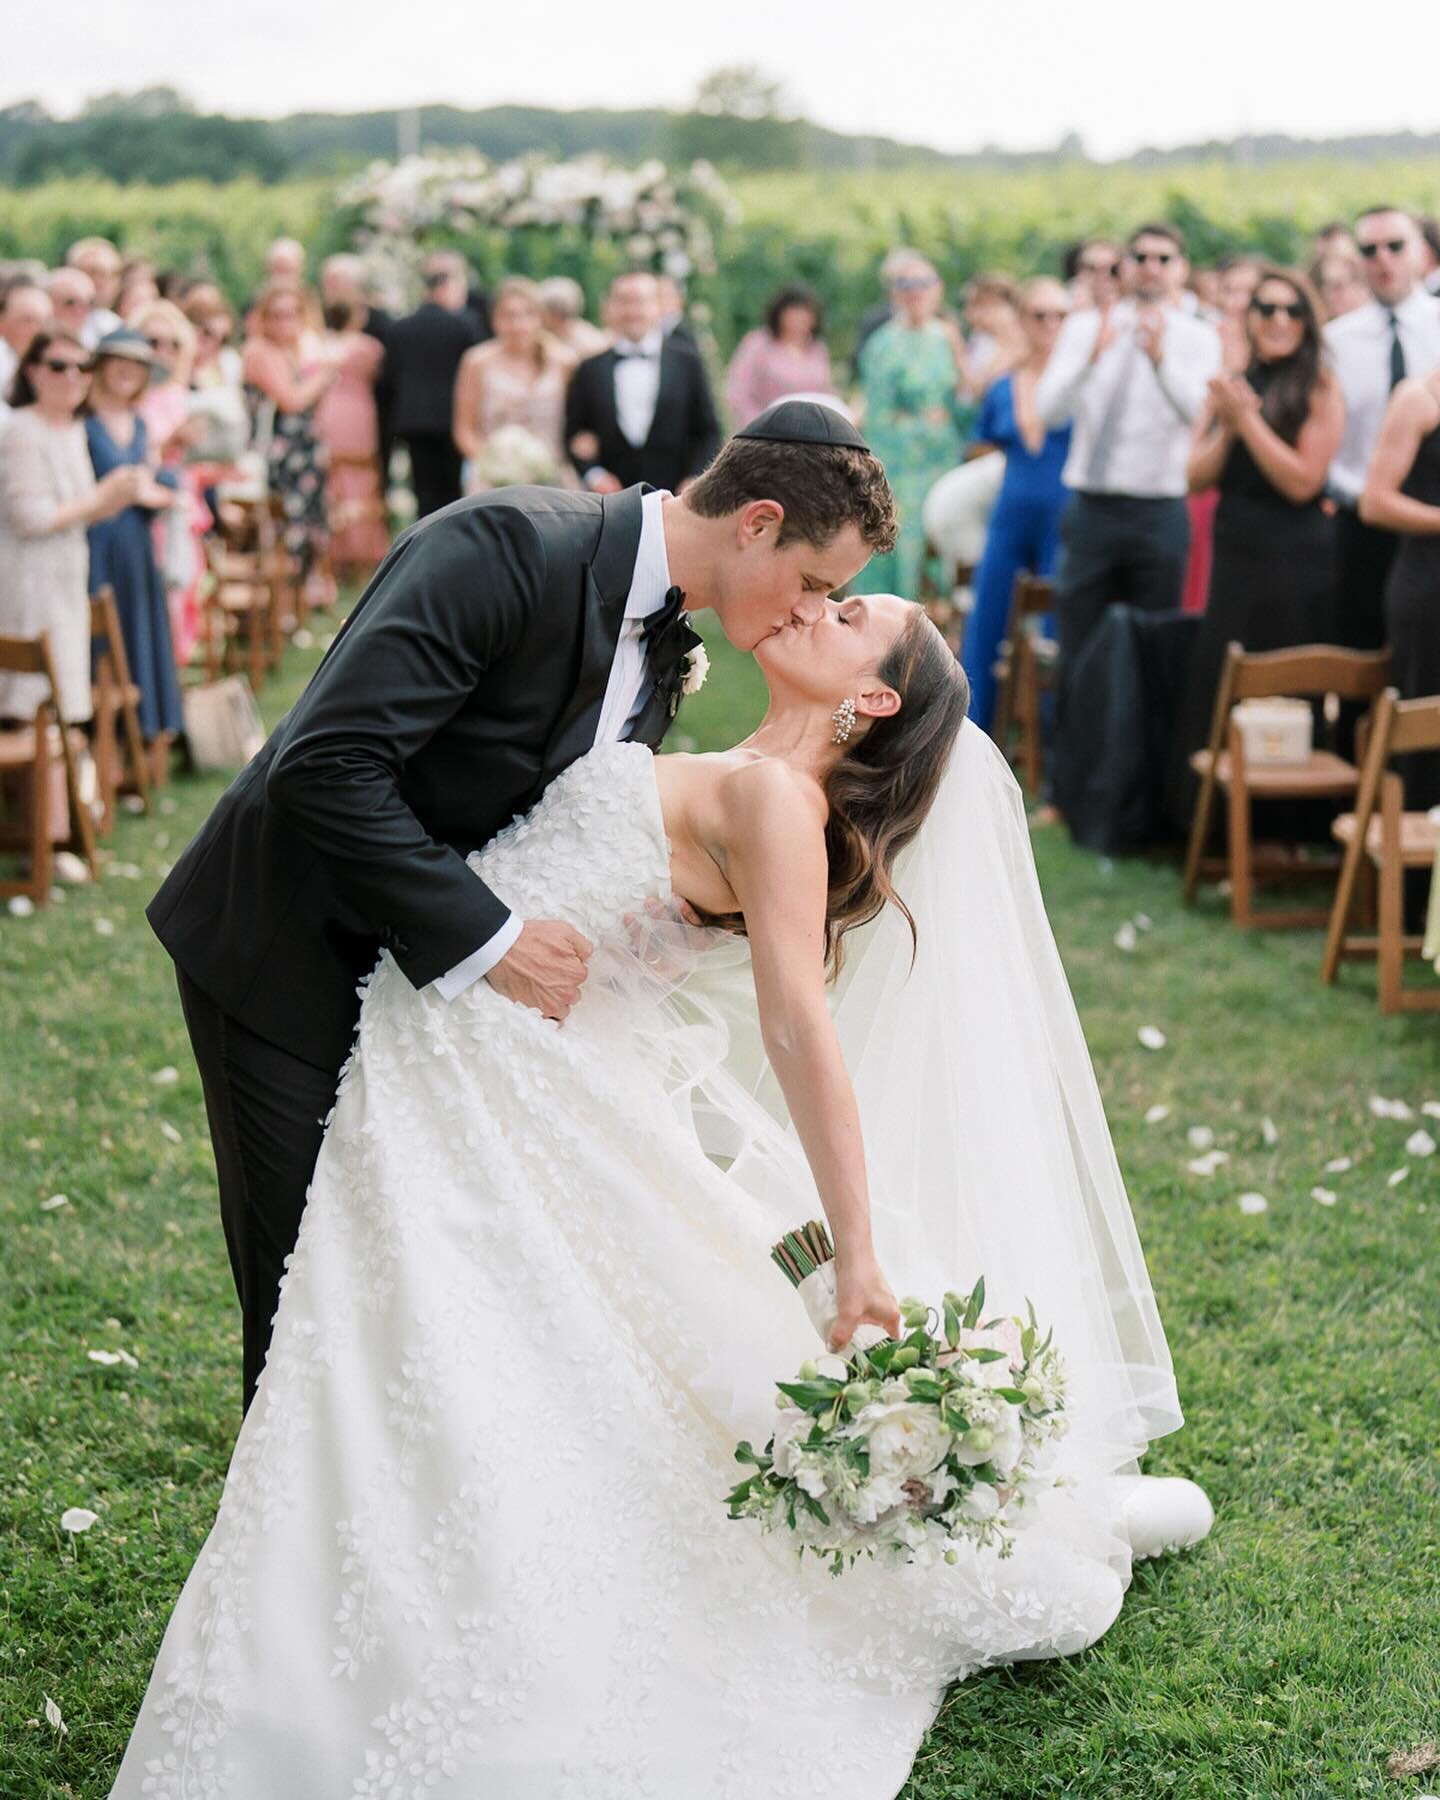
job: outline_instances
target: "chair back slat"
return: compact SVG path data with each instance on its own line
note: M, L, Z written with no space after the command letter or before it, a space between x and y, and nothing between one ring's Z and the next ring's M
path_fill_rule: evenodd
M1319 644L1268 652L1246 653L1240 645L1231 645L1232 653L1239 651L1231 670L1230 701L1257 698L1286 697L1319 697L1330 694L1349 700L1373 700L1384 688L1390 676L1389 651L1363 652Z
M47 639L43 634L35 639L0 636L0 671L50 675L50 659Z
M1396 702L1392 716L1388 751L1393 755L1422 751L1440 750L1440 695Z

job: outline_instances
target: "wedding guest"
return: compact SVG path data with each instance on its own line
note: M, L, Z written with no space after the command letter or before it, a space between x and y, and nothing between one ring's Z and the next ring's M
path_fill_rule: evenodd
M156 280L153 266L147 259L134 259L123 266L115 304L115 309L122 323L133 324L140 310L161 297L161 292Z
M727 396L733 424L739 429L773 403L795 393L833 392L831 362L823 331L823 312L817 295L808 287L794 283L780 289L767 305L765 325L744 335L728 367Z
M961 341L954 323L939 316L944 295L934 267L921 258L904 265L891 282L897 315L870 335L859 358L867 439L883 466L897 501L901 534L893 551L873 558L855 583L855 592L915 595L919 586L926 542L921 509L933 482L959 462L961 453Z
M976 429L978 440L1005 452L1005 472L974 583L974 604L963 635L962 660L971 690L970 717L985 730L991 729L995 697L993 668L1008 622L1016 576L1022 571L1049 577L1058 551L1060 518L1068 497L1061 478L1071 439L1069 425L1046 429L1035 407L1035 390L1072 306L1067 288L1051 278L1039 278L1026 284L1020 296L1020 314L1027 350L1022 362L992 383L983 400Z
M866 344L875 331L895 317L897 302L894 289L895 279L911 264L923 264L925 260L919 251L903 246L896 246L887 253L880 266L879 274L881 283L885 291L885 298L868 307L862 314L858 327L852 365L858 379L860 358Z
M1175 288L1185 271L1184 239L1171 225L1151 222L1132 233L1121 268L1125 298L1071 315L1036 389L1036 410L1048 428L1073 420L1074 430L1063 479L1073 495L1062 520L1056 580L1060 657L1057 718L1063 716L1069 672L1107 608L1119 600L1148 611L1174 611L1180 603L1189 542L1186 470L1191 429L1221 360L1216 329L1174 305Z
M1356 649L1377 649L1384 641L1384 592L1398 540L1392 531L1362 519L1357 509L1389 396L1406 377L1423 378L1440 363L1440 303L1421 286L1421 236L1412 216L1398 206L1382 205L1368 209L1356 222L1356 239L1372 298L1363 306L1329 322L1324 335L1345 398L1346 429L1330 470L1330 489L1338 507L1340 591L1337 641Z
M305 348L307 309L303 290L290 282L267 285L256 300L250 319L252 334L242 351L242 368L257 441L264 449L270 488L279 498L285 515L284 544L300 565L302 580L309 584L312 573L318 577L312 592L315 603L324 605L332 598L321 569L329 540L325 494L325 451L316 431L315 414L318 404L340 376L340 364L333 354L310 355Z
M1419 216L1417 223L1422 237L1423 284L1429 293L1440 293L1440 218L1427 214Z
M394 321L392 314L374 300L363 258L342 252L326 258L320 268L320 296L323 308L345 306L358 320L358 328L378 343L383 351L387 348ZM394 435L390 422L391 397L386 374L386 358L381 356L372 396L376 411L377 453L383 486L387 478Z
M610 343L608 335L585 318L585 293L579 282L568 276L553 276L539 282L538 289L544 328L553 339L573 353L577 362L604 350Z
M981 397L992 382L1026 358L1030 346L1020 320L1021 294L1014 280L1003 274L986 274L975 278L965 289L964 318L968 336L963 342L962 363L962 386L965 396L973 401Z
M73 334L41 330L24 351L10 391L11 414L0 451L0 633L24 638L48 632L56 672L59 711L68 724L92 717L87 527L130 506L149 483L149 471L133 467L115 470L96 482L80 415L90 381L91 351ZM42 675L0 675L0 720L30 721L47 689Z
M264 268L267 284L287 284L299 287L303 284L307 257L305 247L293 237L281 237L272 241L264 256Z
M471 493L515 482L517 475L487 465L487 455L493 434L508 426L524 431L534 448L525 454L526 473L517 478L534 485L573 485L576 480L565 450L566 389L576 364L571 352L546 333L539 293L534 283L513 276L501 282L490 305L494 338L467 351L461 362L455 388L453 436L465 460L465 491Z
M177 493L173 504L154 520L153 533L170 609L172 640L179 665L187 664L203 629L200 589L206 572L204 538L213 521L204 497L201 476L188 460L209 431L205 420L196 417L190 385L196 350L195 329L175 302L158 298L137 311L131 324L141 333L151 355L151 378L138 403L145 422L151 459L166 472Z
M1074 272L1067 277L1073 312L1110 304L1120 296L1120 275L1123 258L1123 248L1113 240L1102 238L1086 239L1078 248Z
M1188 461L1187 476L1192 490L1218 492L1209 593L1180 713L1172 781L1172 810L1180 829L1188 825L1196 791L1188 756L1208 741L1216 690L1228 645L1234 640L1253 652L1333 641L1338 590L1335 520L1323 503L1327 472L1344 427L1344 403L1338 382L1325 364L1321 302L1306 277L1292 269L1263 264L1246 316L1248 358L1243 373L1221 372L1211 379Z
M387 335L385 385L389 400L391 431L408 446L418 515L424 517L461 497L461 455L452 435L455 384L462 357L485 335L468 305L469 290L465 261L454 251L438 251L427 256L422 274L426 299L417 310L393 323Z
M0 296L0 406L4 406L21 361L38 334L50 327L52 316L50 297L43 286L23 277L11 281Z
M601 493L616 492L641 480L676 493L703 471L719 448L721 433L707 375L700 357L682 343L665 338L661 325L659 288L653 273L633 271L615 277L608 293L608 316L616 334L613 347L579 364L567 395L565 434L571 460L586 486Z
M1363 307L1370 298L1362 261L1358 254L1332 251L1321 257L1311 266L1310 277L1323 305L1327 322Z
M372 572L388 551L376 391L385 353L379 340L364 330L363 311L344 301L332 301L323 308L326 327L325 354L338 368L337 378L315 406L315 431L327 455L326 499L332 561L337 569Z
M1402 380L1390 398L1358 507L1364 523L1397 534L1398 547L1389 571L1384 599L1386 634L1392 657L1392 680L1405 699L1440 694L1440 371L1437 367L1422 377ZM1440 753L1408 757L1404 769L1406 807L1425 810L1440 803Z
M89 276L78 268L62 267L49 273L46 282L55 329L76 335L93 351L100 334L95 318L96 306L94 285Z
M90 278L94 291L94 309L91 316L91 327L95 334L95 341L119 327L120 320L115 308L120 285L122 262L119 251L111 241L103 237L93 236L78 240L70 246L65 259L68 266L80 270Z
M1218 325L1222 315L1221 274L1219 267L1195 267L1191 272L1189 287L1195 298L1200 316Z
M673 338L699 354L699 343L693 328L687 318L685 293L679 281L669 274L661 273L656 276L657 289L659 300L662 332L667 339Z
M108 586L113 590L130 676L138 691L137 707L142 734L160 764L171 740L183 730L183 716L164 580L156 557L151 522L155 512L175 500L176 491L149 480L132 505L89 527L90 588ZM141 332L123 326L100 340L84 424L90 459L96 477L102 481L113 470L129 468L150 472L149 439L140 404L149 383L153 354Z
M197 467L207 506L213 515L215 504L211 491L223 472L238 462L249 442L249 417L244 395L240 352L231 343L235 328L234 314L218 297L212 301L203 292L188 299L183 310L195 333L195 348L190 380L190 419L198 423L187 453Z
M1222 259L1217 266L1218 329L1220 334L1223 371L1236 374L1248 368L1251 358L1251 345L1248 325L1250 304L1260 275L1261 264L1255 259L1243 256L1230 256Z
M1350 224L1342 220L1333 220L1318 228L1313 235L1311 247L1312 257L1316 259L1332 254L1341 254L1359 258L1359 253L1355 235Z

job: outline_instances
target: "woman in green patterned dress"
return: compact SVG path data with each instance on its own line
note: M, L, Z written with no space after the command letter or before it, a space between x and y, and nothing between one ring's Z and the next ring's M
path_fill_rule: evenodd
M924 554L923 502L932 484L961 460L959 333L952 322L939 316L943 289L932 265L919 258L900 266L889 287L895 315L869 337L860 355L859 369L865 404L865 433L874 452L882 462L899 506L900 536L894 552L874 557L855 584L856 592L891 592L912 598L917 592Z

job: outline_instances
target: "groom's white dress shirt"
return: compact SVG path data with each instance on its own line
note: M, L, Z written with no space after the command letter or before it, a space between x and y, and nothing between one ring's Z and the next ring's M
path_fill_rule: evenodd
M649 682L643 635L645 620L663 605L671 584L661 508L667 495L658 489L642 497L642 525L632 581L594 740L597 745L620 741L648 694ZM519 935L524 921L512 913L498 931L467 958L433 982L434 988L445 999L450 1001L483 976L509 951Z

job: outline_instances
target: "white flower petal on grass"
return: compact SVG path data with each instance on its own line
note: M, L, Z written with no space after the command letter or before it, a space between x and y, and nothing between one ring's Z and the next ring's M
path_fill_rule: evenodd
M1193 1126L1187 1129L1187 1140L1191 1147L1198 1151L1206 1151L1212 1148L1214 1144L1215 1136L1213 1129L1206 1126Z
M96 934L106 938L114 935L116 928L114 921L104 916L93 919L93 928Z
M1440 1118L1440 1102L1434 1101L1427 1101L1422 1104L1420 1111L1426 1116Z
M1414 1115L1412 1108L1402 1100L1376 1095L1369 1099L1369 1109L1374 1117L1402 1121L1413 1119Z
M140 815L146 811L146 803L139 794L123 796L120 801L121 810L132 815Z
M92 1350L86 1352L89 1360L102 1366L110 1367L122 1365L137 1370L140 1362L129 1352L122 1350Z
M1272 1147L1278 1143L1280 1134L1277 1126L1272 1118L1267 1115L1262 1119L1261 1126L1262 1139L1267 1146Z
M1152 1025L1146 1025L1139 1028L1137 1035L1140 1044L1148 1050L1157 1051L1166 1047L1167 1039L1163 1031Z
M1149 1108L1144 1115L1144 1123L1149 1124L1158 1124L1170 1116L1171 1108L1167 1103L1156 1103Z
M107 874L124 879L137 880L143 878L143 871L139 865L128 862L110 862L105 869Z
M71 1507L62 1514L60 1522L62 1529L74 1535L85 1533L98 1521L99 1514L89 1509L81 1507Z
M12 917L27 917L33 914L35 910L35 904L29 896L23 895L15 895L9 899L7 909Z
M44 1712L47 1723L62 1737L68 1735L68 1727L65 1723L60 1707L47 1693L44 1697Z
M1337 1202L1337 1196L1334 1191L1321 1186L1315 1186L1310 1191L1310 1197L1319 1204L1327 1207L1334 1206Z
M1227 1152L1219 1150L1213 1150L1189 1161L1187 1165L1189 1172L1207 1178L1215 1174L1222 1165L1230 1160Z
M1127 920L1115 932L1113 941L1116 948L1123 952L1133 952L1136 948L1138 940L1134 925Z
M40 1210L49 1212L58 1210L70 1204L68 1196L63 1193L57 1193L49 1197L40 1203Z
M1331 1159L1323 1165L1323 1172L1329 1174L1338 1174L1347 1172L1353 1168L1353 1158L1346 1156L1342 1156Z
M1141 912L1134 915L1133 922L1138 931L1150 931L1153 927L1153 921L1146 913Z
M159 811L166 815L173 815L177 809L177 803L173 796L164 796L159 803Z
M1424 1129L1413 1132L1407 1139L1405 1147L1408 1154L1418 1157L1428 1157L1434 1154L1437 1147L1435 1138Z
M1268 1200L1264 1195L1257 1192L1244 1192L1237 1197L1237 1204L1242 1213L1249 1215L1256 1215L1267 1211L1269 1206Z
M1392 1188L1398 1187L1408 1176L1409 1170L1408 1165L1395 1169L1387 1178L1387 1187Z
M166 1065L151 1075L151 1080L154 1085L161 1086L175 1085L179 1080L179 1072L175 1067Z
M302 627L295 630L291 635L291 643L298 649L308 649L314 646L314 634L306 628Z
M176 1127L168 1121L161 1121L160 1128L162 1135L170 1142L177 1145L183 1142L182 1135Z

